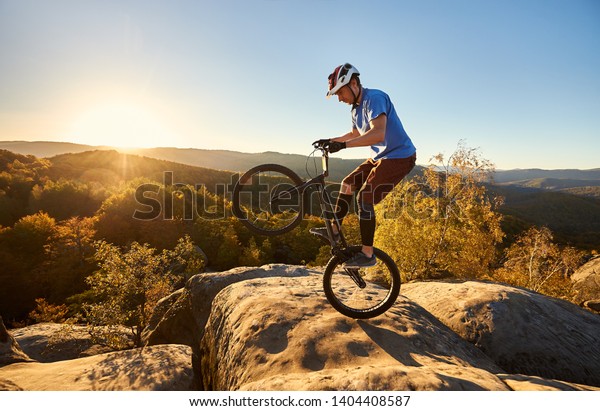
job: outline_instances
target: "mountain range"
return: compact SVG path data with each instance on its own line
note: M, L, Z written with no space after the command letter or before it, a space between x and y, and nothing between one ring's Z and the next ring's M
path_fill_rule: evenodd
M499 210L506 216L504 229L509 238L531 225L550 227L559 243L575 245L587 249L600 248L600 169L580 170L572 169L560 170L518 169L496 171L493 184L489 184L489 193L504 197L504 203ZM249 153L221 150L166 148L120 150L134 155L128 156L127 173L131 177L139 175L159 181L164 170L172 170L180 181L188 183L200 181L210 186L228 181L232 172L242 172L258 164L269 163L283 164L291 168L301 176L314 175L320 170L320 158L311 159L301 155L271 152ZM91 173L97 168L123 173L121 156L109 155L105 150L115 148L56 142L40 142L9 141L0 143L0 148L21 154L29 154L39 157L50 157L53 165L48 172L56 178L60 176L71 178ZM363 160L356 160L332 158L330 164L332 181L339 181ZM418 173L421 167L416 167L413 173Z
M285 165L293 170L302 177L313 176L320 172L321 162L319 156L311 158L303 155L276 153L278 152L247 153L225 150L216 150L189 148L168 148L122 149L103 146L92 146L72 143L40 141L36 142L18 141L0 141L0 148L24 155L33 155L37 157L50 157L67 153L77 153L94 150L115 150L126 153L216 170L223 170L237 172L243 172L259 164L272 163ZM363 161L359 159L348 159L330 158L330 176L332 180L339 181Z
M191 148L176 148L168 147L137 149L122 149L105 146L94 146L63 142L37 141L0 141L0 149L4 149L21 154L29 154L39 157L49 157L66 153L76 153L94 150L112 150L190 165L220 170L242 172L258 164L269 163L283 164L291 168L302 176L306 176L308 168L309 173L314 174L315 166L320 166L318 157L315 163L303 155L295 154L287 154L269 151L260 153L247 153L225 150L215 150ZM529 188L553 190L566 190L583 187L600 187L600 168L584 170L574 169L527 169L495 170L494 183L498 185L511 185L523 188ZM338 181L360 163L363 159L348 159L330 158L331 178ZM593 193L600 193L600 188L596 190L587 190Z

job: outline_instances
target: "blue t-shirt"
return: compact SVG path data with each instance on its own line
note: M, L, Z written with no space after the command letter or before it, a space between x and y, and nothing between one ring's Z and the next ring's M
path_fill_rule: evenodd
M373 160L399 158L406 158L411 156L416 153L416 149L406 132L388 95L381 90L363 88L363 94L361 102L358 106L352 108L352 127L358 129L360 136L370 130L370 121L382 114L387 116L386 129L384 141L379 144L371 146Z

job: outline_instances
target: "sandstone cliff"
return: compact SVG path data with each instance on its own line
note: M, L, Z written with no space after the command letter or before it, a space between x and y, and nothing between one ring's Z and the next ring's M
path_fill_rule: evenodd
M474 282L427 282L404 285L396 305L384 315L371 320L357 321L342 316L330 307L322 292L320 271L297 267L271 265L260 268L239 268L221 273L206 274L193 277L182 291L166 299L146 336L150 343L189 343L195 351L194 367L204 389L520 389L524 387L546 389L556 383L559 389L574 388L579 384L600 385L600 318L574 305L501 284ZM482 338L474 340L452 325L448 318L456 316L456 311L438 300L444 293L462 307L473 330L487 328L495 332L479 332ZM492 316L482 306L513 315ZM484 346L480 343L487 338L495 343ZM502 341L510 342L510 349L504 349ZM439 287L440 293L431 293L431 287ZM467 299L465 289L473 289ZM438 304L440 310L428 309ZM454 283L457 292L451 293Z
M368 320L355 320L344 317L329 305L322 291L320 270L281 265L269 265L259 268L238 268L220 273L200 274L191 278L184 288L161 301L145 334L147 349L116 353L109 353L50 363L17 363L0 368L0 386L4 389L187 389L190 385L203 389L234 390L579 390L600 388L600 317L572 304L506 285L471 281L427 282L404 284L396 305L382 316ZM33 352L35 345L24 338L31 334L20 332L25 352ZM57 372L65 374L59 384Z

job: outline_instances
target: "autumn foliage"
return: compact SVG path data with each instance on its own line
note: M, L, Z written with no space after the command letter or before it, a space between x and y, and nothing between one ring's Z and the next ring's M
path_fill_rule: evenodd
M191 276L207 269L223 270L238 266L258 266L270 263L324 265L330 257L330 249L309 233L309 228L322 225L319 209L313 209L293 231L277 237L262 237L249 232L231 213L230 196L231 172L204 169L113 152L98 151L43 159L0 151L0 306L0 313L5 321L15 324L31 321L82 321L106 334L98 335L115 346L141 343L141 333L158 301L182 285ZM460 145L449 158L438 156L420 173L400 184L376 209L378 226L375 245L393 257L402 272L403 281L447 277L499 280L565 298L570 296L569 276L580 262L581 252L553 243L552 233L546 228L531 227L529 231L515 230L508 241L501 228L503 215L497 211L501 201L485 189L494 167L475 150ZM357 215L351 214L344 221L344 231L350 243L360 243ZM118 330L114 336L105 330ZM129 331L124 338L122 326Z

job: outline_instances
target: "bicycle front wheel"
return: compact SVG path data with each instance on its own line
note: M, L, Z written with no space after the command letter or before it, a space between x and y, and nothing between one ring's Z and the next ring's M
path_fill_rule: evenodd
M302 179L294 172L288 168L277 164L263 164L250 169L240 177L233 190L232 202L232 210L234 214L243 224L256 233L269 236L282 234L291 230L299 224L303 215L303 194L297 187L303 183Z
M342 256L335 255L330 259L325 269L323 280L323 285L326 297L332 306L338 311L344 315L352 318L361 319L373 318L384 313L395 303L400 291L401 280L399 271L393 259L381 250L375 248L374 253L378 261L374 267L355 269L346 269L342 266L345 260ZM353 253L360 251L361 246L352 246L347 250Z

